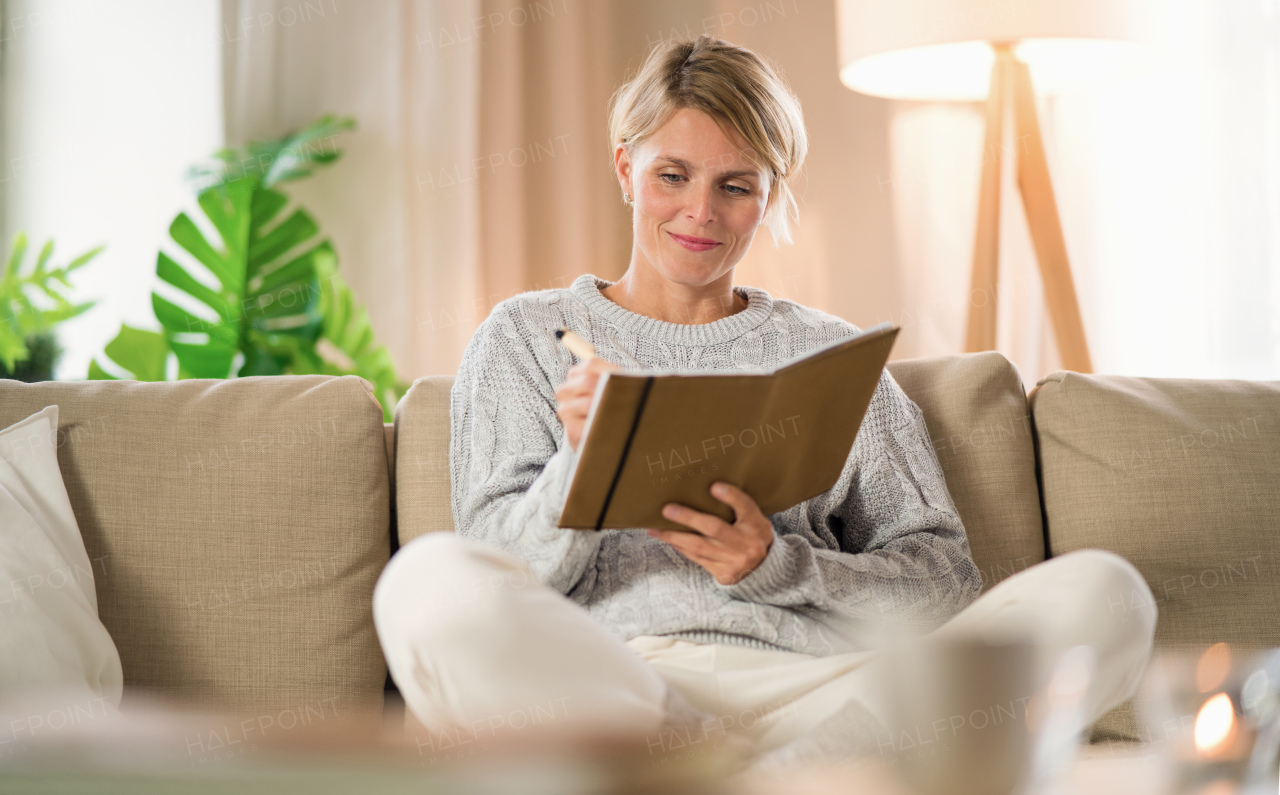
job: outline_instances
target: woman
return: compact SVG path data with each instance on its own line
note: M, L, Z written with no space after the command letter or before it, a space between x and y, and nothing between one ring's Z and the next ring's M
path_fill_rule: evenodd
M411 711L432 731L476 734L541 723L595 730L644 732L664 747L667 730L693 722L748 739L759 750L796 755L855 751L880 729L864 664L873 656L870 627L887 619L959 632L999 625L1034 633L1048 657L1078 642L1093 643L1104 660L1088 708L1092 718L1131 695L1150 651L1154 611L1137 632L1101 622L1107 595L1147 589L1140 576L1122 558L1097 551L1068 555L1012 577L975 603L982 583L919 410L885 371L840 479L832 489L786 511L765 517L751 496L730 484L713 485L712 494L734 510L733 523L678 505L665 505L664 516L696 532L621 530L582 532L556 527L593 391L609 362L695 371L770 366L858 331L839 318L733 283L734 270L763 224L782 242L797 208L791 186L808 146L799 104L773 68L752 52L706 36L659 45L612 101L609 126L621 196L633 212L633 248L627 272L613 284L586 273L566 288L522 294L497 305L469 342L452 393L451 471L456 534L430 533L407 545L388 566L375 593L375 618L391 671ZM564 325L593 342L600 357L578 364L552 333Z

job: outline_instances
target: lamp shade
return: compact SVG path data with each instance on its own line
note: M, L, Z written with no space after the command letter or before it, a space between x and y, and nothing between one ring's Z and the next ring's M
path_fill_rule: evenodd
M841 81L852 90L883 97L928 100L982 100L987 95L993 58L991 43L1013 44L1015 54L1031 68L1038 91L1048 93L1079 87L1104 77L1114 77L1139 70L1152 61L1151 8L1140 0L897 0L836 0Z

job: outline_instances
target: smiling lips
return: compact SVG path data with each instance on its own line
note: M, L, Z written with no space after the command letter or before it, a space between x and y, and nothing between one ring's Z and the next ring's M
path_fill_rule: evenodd
M719 241L703 238L680 235L668 232L669 235L678 243L687 249L694 251L705 251L721 245Z

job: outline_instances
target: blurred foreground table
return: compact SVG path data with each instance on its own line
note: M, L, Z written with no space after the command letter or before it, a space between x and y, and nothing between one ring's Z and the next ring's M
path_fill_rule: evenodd
M498 737L452 737L387 729L380 715L319 721L285 730L249 716L181 710L163 706L87 722L55 732L15 733L15 740L0 748L0 793L92 793L96 795L170 793L255 795L259 793L447 793L451 795L569 795L595 793L690 795L830 795L850 793L873 795L911 795L880 760L796 769L777 776L743 772L746 759L742 747L730 742L711 742L658 752L642 737L558 736L546 731ZM1140 746L1092 746L1084 749L1054 795L1158 795L1164 788L1159 757Z

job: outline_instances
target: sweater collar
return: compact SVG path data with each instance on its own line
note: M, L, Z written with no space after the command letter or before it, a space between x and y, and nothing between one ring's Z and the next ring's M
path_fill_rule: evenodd
M733 340L762 324L773 312L773 299L764 289L747 286L734 286L733 291L748 300L748 307L732 315L706 324L677 324L648 317L628 310L610 300L600 290L613 284L588 273L576 278L569 288L571 293L591 312L617 327L631 332L640 337L672 344L687 346L702 346Z

